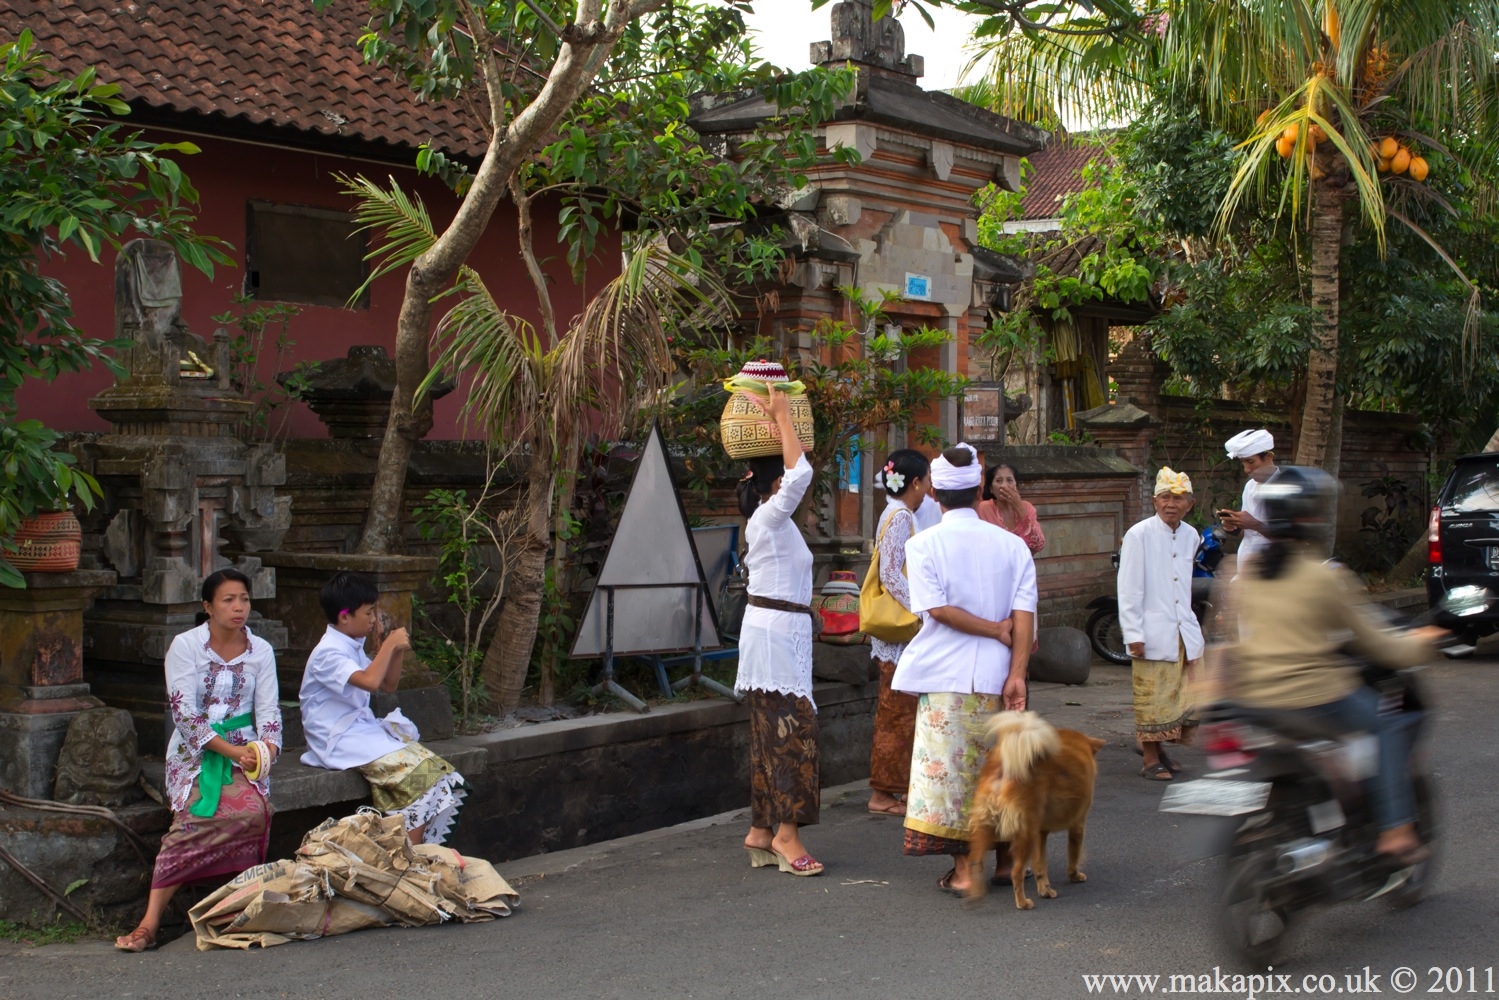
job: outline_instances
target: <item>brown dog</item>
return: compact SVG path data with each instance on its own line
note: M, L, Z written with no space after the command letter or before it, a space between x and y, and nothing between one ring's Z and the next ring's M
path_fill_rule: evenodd
M983 766L970 810L970 853L972 877L969 900L983 896L987 880L982 875L983 858L992 844L1009 842L1016 907L1030 910L1034 904L1023 892L1027 865L1033 871L1038 896L1056 898L1047 873L1046 834L1063 830L1068 831L1068 877L1076 883L1087 879L1079 868L1088 813L1092 802L1097 771L1095 756L1106 742L1071 730L1057 730L1033 712L1001 712L990 720L989 731L996 741Z

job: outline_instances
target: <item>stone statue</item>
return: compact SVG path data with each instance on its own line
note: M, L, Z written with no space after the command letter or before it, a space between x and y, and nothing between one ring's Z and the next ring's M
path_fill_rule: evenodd
M222 350L211 351L203 339L190 331L180 315L183 295L180 262L170 245L160 240L136 239L123 245L116 261L115 288L116 336L133 341L128 367L132 381L174 384L180 379L207 380L218 376L221 386L226 385L222 361L216 357Z
M124 806L142 797L140 785L140 766L134 721L129 712L120 709L96 708L81 713L70 722L58 760L54 797L56 801L80 805Z

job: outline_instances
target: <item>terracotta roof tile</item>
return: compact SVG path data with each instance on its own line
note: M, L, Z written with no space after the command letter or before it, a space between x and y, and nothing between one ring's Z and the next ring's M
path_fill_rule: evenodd
M1107 149L1092 142L1079 142L1066 136L1056 136L1043 150L1028 157L1031 169L1026 182L1027 187L1018 218L1022 220L1051 219L1059 214L1061 200L1067 195L1085 187L1082 177L1083 170L1090 161L1096 158L1108 159Z
M251 0L8 0L0 6L0 30L12 35L28 27L61 73L75 74L90 65L97 68L100 81L119 83L124 99L159 111L202 115L245 124L281 126L299 131L412 149L429 140L458 155L481 156L486 144L482 125L461 101L423 103L388 70L364 64L356 43L368 19L354 0L337 0L320 14L306 1L292 3Z

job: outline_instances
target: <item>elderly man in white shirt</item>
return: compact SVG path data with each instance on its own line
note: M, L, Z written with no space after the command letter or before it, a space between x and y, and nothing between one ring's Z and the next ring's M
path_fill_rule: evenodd
M909 791L906 805L904 854L945 854L954 856L954 868L938 882L941 889L961 896L972 883L968 838L968 807L988 748L984 721L1001 709L1023 710L1026 700L1026 673L1038 596L1034 564L1025 543L1016 535L980 519L974 509L982 482L983 464L974 448L960 443L931 464L931 486L944 512L941 524L913 536L906 545L911 610L922 617L924 625L903 651L891 682L893 689L919 695Z
M1186 684L1186 669L1200 658L1205 640L1192 608L1191 585L1193 563L1200 536L1184 519L1195 503L1190 478L1167 467L1158 473L1153 501L1156 514L1130 528L1122 541L1118 579L1119 621L1131 660L1136 733L1144 760L1141 775L1152 780L1170 781L1180 769L1162 750L1164 742L1187 743L1194 724Z
M1241 432L1224 443L1229 459L1240 461L1248 478L1243 490L1242 509L1238 511L1227 509L1218 511L1217 515L1226 528L1235 533L1243 533L1237 552L1238 567L1241 572L1246 562L1264 550L1269 543L1263 532L1265 528L1263 503L1259 496L1260 487L1278 471L1273 452L1274 438L1265 428Z

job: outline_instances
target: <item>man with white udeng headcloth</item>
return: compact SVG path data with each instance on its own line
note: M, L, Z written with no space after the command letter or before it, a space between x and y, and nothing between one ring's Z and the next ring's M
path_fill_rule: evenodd
M938 882L941 889L961 895L971 883L967 811L988 748L983 720L1002 709L1023 709L1026 702L1026 671L1031 648L1038 595L1034 562L1020 537L980 519L974 508L982 485L983 463L973 447L962 444L947 450L930 465L931 487L944 513L940 524L914 535L905 545L911 610L924 620L921 628L902 653L891 683L892 689L919 695L909 789L906 803L904 852L909 855L945 854L953 856L954 868Z
M1158 473L1153 500L1155 514L1130 528L1121 545L1117 587L1120 625L1132 663L1132 682L1136 734L1144 760L1141 775L1152 780L1171 780L1179 768L1163 751L1164 742L1189 743L1193 719L1187 690L1186 669L1200 658L1204 644L1202 632L1192 608L1191 582L1194 557L1201 537L1184 519L1195 504L1190 478L1167 467Z
M1273 453L1274 445L1273 437L1265 428L1240 432L1224 444L1229 459L1240 461L1248 478L1243 490L1242 509L1238 511L1225 509L1217 512L1222 524L1232 532L1242 532L1242 539L1237 552L1241 572L1245 561L1268 546L1268 540L1263 532L1265 528L1263 504L1259 497L1260 487L1278 470Z

